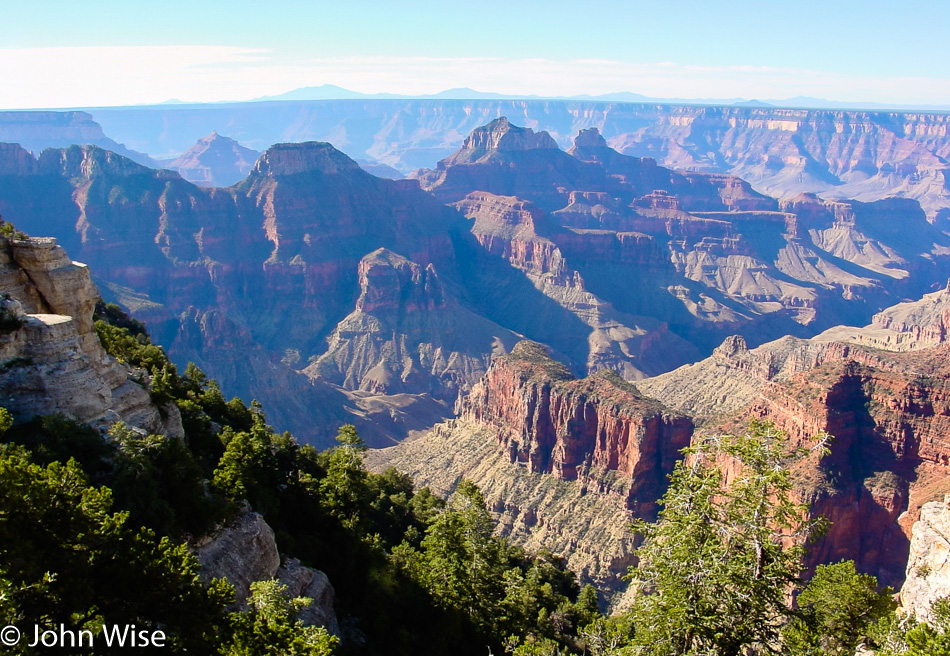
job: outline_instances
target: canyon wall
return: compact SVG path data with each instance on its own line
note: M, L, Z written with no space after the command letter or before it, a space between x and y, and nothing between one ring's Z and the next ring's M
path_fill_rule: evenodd
M628 526L633 517L652 519L680 450L689 444L693 422L640 395L634 387L607 370L585 379L576 379L539 344L521 341L509 355L496 357L481 381L468 394L460 396L458 419L442 424L425 436L370 454L369 463L378 470L393 465L412 476L418 485L428 485L441 494L449 494L463 477L480 485L490 509L499 521L499 532L523 544L564 554L571 568L606 591L619 591L636 541Z

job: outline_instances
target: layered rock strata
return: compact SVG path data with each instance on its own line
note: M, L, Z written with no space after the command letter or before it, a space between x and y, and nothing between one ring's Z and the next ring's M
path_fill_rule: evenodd
M425 437L372 454L373 467L394 465L412 475L419 485L431 485L446 494L464 477L481 486L491 510L499 519L501 532L529 545L564 554L574 570L608 590L618 590L631 558L634 538L627 525L632 517L653 518L668 475L693 432L690 420L640 396L636 389L609 371L578 381L538 344L521 341L509 355L496 358L483 379L458 403L459 419L442 425Z
M211 127L228 125L234 139L261 150L278 141L330 140L357 158L367 156L408 172L449 156L472 130L500 116L548 133L564 149L579 131L596 127L612 147L627 155L652 158L665 167L736 175L752 183L758 191L781 197L806 192L832 193L867 201L898 195L921 200L932 220L944 220L950 204L947 182L947 163L950 156L950 122L944 112L801 109L777 107L691 106L652 102L639 103L587 100L334 100L231 104L188 108L176 107L101 109L93 113L108 133L140 150L152 153L182 152Z
M898 305L878 315L868 328L837 328L810 340L785 338L750 351L739 337L727 340L710 359L640 383L642 391L698 418L706 432L741 431L749 418L765 418L787 432L795 445L813 448L816 436L823 430L833 436L828 453L815 452L796 469L800 498L810 504L812 515L825 517L832 523L823 537L810 548L810 564L850 559L885 583L898 587L903 580L911 528L923 504L950 492L950 369L947 364L949 347L941 336L948 291L928 295L919 302Z
M99 296L85 265L71 260L53 238L12 239L0 237L0 288L4 295L5 326L0 333L0 403L11 412L16 422L26 422L38 415L61 414L79 421L105 427L119 420L146 431L182 436L181 421L176 408L169 406L160 410L150 401L144 372L135 373L106 354L99 342L92 323L93 309Z
M370 394L376 407L386 398L407 395L418 398L417 409L443 405L478 381L491 355L508 349L517 336L547 343L579 376L610 368L629 381L668 370L712 352L730 334L740 333L751 346L787 334L805 337L843 321L865 324L873 310L898 298L916 297L950 276L950 239L930 224L917 204L904 198L873 203L823 201L811 195L776 201L721 173L677 172L611 149L598 131L586 128L569 154L556 147L555 137L497 119L471 133L460 150L434 170L417 175L440 200L459 199L449 208L419 188L417 180L380 181L327 143L279 144L263 154L244 181L227 189L199 189L170 171L154 171L95 147L45 151L38 159L17 148L0 148L0 212L27 230L49 230L97 269L109 299L126 304L181 366L192 359L217 378L228 395L256 396L276 413L274 422L303 439L329 445L341 418L321 410L329 396L348 397L348 416ZM392 399L391 432L397 439L409 432L406 396Z

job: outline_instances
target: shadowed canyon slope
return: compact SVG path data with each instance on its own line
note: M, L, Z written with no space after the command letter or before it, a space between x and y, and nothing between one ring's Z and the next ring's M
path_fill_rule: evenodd
M696 434L745 431L751 418L769 419L811 453L795 466L796 494L811 505L811 512L831 520L827 533L809 547L808 565L853 559L859 568L898 588L904 580L912 529L923 505L950 492L950 375L947 334L950 323L950 291L945 290L884 311L866 328L838 327L810 340L787 337L750 351L741 337L729 338L709 359L631 385L607 370L578 381L534 344L521 343L511 355L496 358L484 379L459 399L459 417L424 436L372 454L370 462L376 469L392 464L444 494L452 491L464 476L481 486L500 525L499 531L518 541L569 555L572 566L607 591L621 588L619 578L633 548L632 534L621 530L633 516L651 516L679 450ZM827 452L815 449L820 431L833 435Z
M49 149L36 158L14 145L0 145L0 213L30 233L54 235L98 272L107 295L126 304L178 361L195 360L229 392L266 401L275 424L316 440L340 417L326 410L338 398L353 413L387 419L384 440L448 414L451 403L483 375L490 359L524 337L547 344L579 376L610 368L629 381L660 373L708 354L728 335L739 332L753 345L788 333L806 337L842 321L864 323L879 307L922 294L948 278L950 243L913 200L890 199L871 203L822 201L807 194L777 202L732 175L671 171L649 158L626 157L609 148L597 129L581 131L569 152L560 150L551 136L513 125L503 117L475 130L456 153L413 180L383 180L370 175L328 143L280 144L264 153L244 180L229 188L198 188L172 172L152 170L97 147Z

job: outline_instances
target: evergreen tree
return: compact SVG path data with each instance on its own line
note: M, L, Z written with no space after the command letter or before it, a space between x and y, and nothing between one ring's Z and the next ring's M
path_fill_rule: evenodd
M791 499L792 482L786 465L800 454L789 451L783 434L768 423L753 422L747 435L707 437L684 451L685 459L676 464L657 524L638 523L637 529L645 538L637 553L640 565L630 573L639 592L632 611L636 630L633 642L643 654L700 654L720 656L737 656L749 647L773 653L779 644L780 630L790 617L786 597L799 579L804 540L816 527L816 522L805 519L806 508ZM727 463L736 476L727 484L722 470Z

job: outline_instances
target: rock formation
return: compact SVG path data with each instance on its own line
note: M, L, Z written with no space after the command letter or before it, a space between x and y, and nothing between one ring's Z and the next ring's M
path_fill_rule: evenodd
M354 312L339 323L329 337L329 349L305 370L310 376L339 384L346 388L381 394L393 394L403 392L426 392L451 404L461 390L466 390L483 375L493 354L506 353L519 338L516 334L476 314L461 304L456 294L440 277L433 264L423 267L387 249L379 249L362 258L358 269L360 292Z
M191 148L174 160L160 162L163 167L176 171L185 179L198 185L212 187L226 187L243 180L248 174L261 153L244 147L236 141L212 131L211 134L201 139Z
M411 474L419 485L431 485L438 492L449 493L464 476L479 485L500 522L500 532L531 546L564 554L573 569L606 589L617 590L630 562L634 539L627 526L632 517L655 517L656 504L681 449L688 445L693 428L690 420L640 396L636 389L608 370L579 381L535 343L521 341L509 355L497 357L482 380L459 403L459 419L442 425L425 437L375 453L372 457L373 467L395 466Z
M147 154L129 149L105 135L101 126L89 113L81 111L12 111L0 113L0 142L11 144L18 144L24 148L37 154L47 148L63 148L73 145L95 145L127 157L143 165L156 166L157 162Z
M11 412L16 423L26 422L38 415L61 414L84 423L96 424L104 429L118 420L149 432L182 436L181 420L176 408L169 406L160 411L150 400L144 373L131 371L105 353L93 328L92 315L99 296L85 265L71 260L52 238L0 238L0 288L3 292L2 310L5 320L0 335L0 404Z
M226 578L235 588L235 606L239 608L246 605L252 583L264 580L276 579L287 588L287 593L291 598L306 597L314 601L301 612L300 619L307 624L323 626L332 634L339 635L340 629L333 606L334 590L324 573L302 565L295 559L280 559L273 530L258 513L245 511L232 522L212 535L205 537L194 549L205 578Z
M757 191L775 196L788 196L803 192L824 193L867 201L899 196L920 200L931 220L946 220L950 201L947 185L947 163L950 152L950 121L945 113L707 106L616 102L533 100L333 100L234 104L187 108L95 109L95 117L113 137L151 154L184 151L212 125L228 125L232 135L252 148L264 149L274 142L320 140L333 142L355 157L369 157L408 172L449 156L472 130L500 116L548 133L564 149L581 129L597 128L610 146L627 155L652 158L665 167L736 175L753 184Z
M799 492L814 514L828 518L832 524L823 538L810 548L810 563L851 559L886 584L899 586L903 579L911 528L923 504L950 492L950 438L950 370L947 366L948 346L941 335L950 293L946 290L883 311L865 328L840 327L808 340L787 337L749 351L741 337L728 339L709 359L639 383L644 393L696 418L704 431L737 431L752 417L768 419L789 433L794 443L810 448L820 430L834 436L828 455L814 455L798 468Z
M906 297L917 297L950 277L950 239L930 224L914 200L894 199L875 202L825 201L806 195L778 201L755 192L743 181L722 173L678 172L612 150L598 131L586 128L569 154L558 149L554 138L499 118L475 130L457 153L414 180L382 180L365 173L356 162L326 143L282 144L267 149L244 180L230 188L198 188L171 171L155 171L95 147L48 150L37 159L13 146L0 151L0 212L28 231L48 231L97 270L106 296L128 306L181 366L190 358L219 380L226 393L259 398L274 412L274 423L318 444L328 444L339 422L392 402L390 427L375 445L406 434L411 414L443 417L458 391L470 389L485 370L489 358L522 337L548 344L579 376L610 368L629 381L656 375L712 352L728 335L740 333L752 346L788 333L804 338L843 321L866 323L874 310ZM342 417L319 408L348 406ZM346 399L338 405L322 402L332 396Z
M930 608L935 601L950 595L950 507L946 498L942 501L934 501L927 503L921 508L920 517L913 525L906 571L906 578L900 593L900 599L903 610L923 621L931 620Z

